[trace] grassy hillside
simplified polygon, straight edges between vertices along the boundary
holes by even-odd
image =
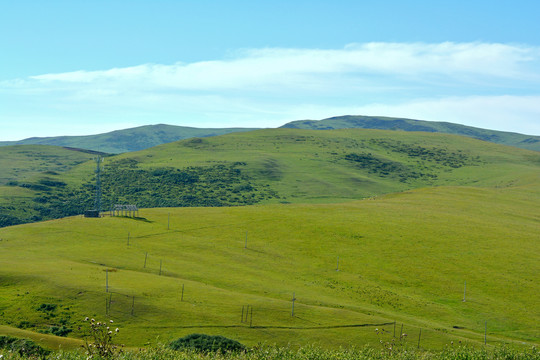
[[[35,137],[17,141],[10,141],[0,142],[0,146],[37,144],[46,145],[63,146],[80,148],[109,153],[120,153],[140,150],[152,147],[161,144],[193,137],[202,137],[215,136],[235,132],[240,132],[254,130],[246,128],[196,128],[159,124],[157,125],[150,125],[120,130],[102,134],[82,136]]]
[[[250,345],[265,343],[285,345],[315,344],[330,348],[367,344],[378,347],[380,340],[391,341],[395,321],[398,335],[402,325],[408,344],[415,347],[420,335],[422,348],[441,348],[450,341],[483,344],[486,322],[488,343],[539,343],[537,295],[540,291],[540,266],[537,260],[540,190],[537,173],[535,177],[492,188],[448,186],[422,189],[340,204],[280,204],[239,207],[154,209],[141,210],[139,219],[108,217],[97,219],[75,217],[0,229],[0,325],[0,334],[7,334],[20,328],[30,331],[52,332],[63,326],[73,331],[68,336],[79,337],[85,332],[78,329],[87,315],[101,320],[111,318],[121,330],[119,341],[135,346],[174,339],[194,332],[224,335]],[[247,304],[251,306],[247,319],[241,315]],[[293,293],[296,300],[291,317]],[[465,281],[467,298],[463,302]]]
[[[534,136],[508,132],[497,131],[444,122],[426,121],[398,118],[367,116],[339,116],[318,121],[310,120],[293,121],[282,126],[284,128],[290,128],[324,130],[350,128],[379,129],[388,130],[435,132],[466,136],[481,140],[532,150],[540,151],[540,136]]]
[[[36,198],[36,194],[48,189],[51,185],[62,188],[66,186],[67,177],[60,180],[55,179],[77,165],[88,161],[100,153],[80,149],[56,147],[39,145],[13,146],[0,147],[0,226],[15,224],[35,220],[40,220],[39,211],[36,207],[41,205],[31,200]]]
[[[209,138],[195,138],[158,146],[147,150],[106,157],[101,178],[104,210],[116,203],[136,204],[140,207],[215,206],[231,206],[273,203],[327,203],[361,199],[387,193],[431,186],[459,185],[478,186],[504,186],[536,175],[540,167],[540,154],[463,137],[440,134],[354,129],[326,131],[287,129],[273,129],[231,134]],[[94,163],[90,161],[58,174],[42,174],[24,187],[17,183],[4,190],[6,194],[24,193],[26,203],[20,206],[15,201],[9,204],[19,210],[22,206],[36,214],[21,215],[20,222],[49,219],[78,214],[94,206]]]

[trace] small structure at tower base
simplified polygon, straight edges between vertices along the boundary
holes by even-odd
[[[100,212],[97,210],[86,210],[84,213],[84,217],[87,218],[99,218],[100,216]]]

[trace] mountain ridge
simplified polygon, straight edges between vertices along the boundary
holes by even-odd
[[[232,132],[239,132],[255,130],[257,128],[200,128],[181,126],[162,124],[155,124],[153,125],[145,125],[127,129],[115,130],[110,132],[92,135],[74,136],[40,137],[33,137],[17,141],[0,141],[0,146],[21,145],[53,145],[57,146],[78,148],[114,154],[141,150],[165,143],[172,142],[188,138],[197,137],[205,137],[222,135]]]
[[[257,130],[261,128],[243,128],[239,127],[225,128],[201,128],[162,124],[154,124],[119,130],[100,134],[79,136],[33,137],[16,141],[0,141],[0,146],[19,145],[51,145],[78,148],[114,154],[143,150],[157,145],[195,137],[208,137],[222,135],[229,133]],[[485,129],[453,123],[378,116],[350,115],[332,117],[320,120],[296,120],[287,123],[277,128],[289,128],[319,130],[354,128],[405,131],[435,132],[465,136],[495,143],[536,151],[540,151],[540,136]]]
[[[354,115],[344,115],[318,120],[299,120],[290,122],[280,127],[285,128],[309,129],[320,130],[328,130],[348,128],[378,129],[383,130],[410,131],[435,132],[471,137],[480,140],[517,147],[530,150],[540,151],[540,136],[529,135],[517,133],[486,129],[453,123],[447,122],[428,121],[403,118],[372,116]]]

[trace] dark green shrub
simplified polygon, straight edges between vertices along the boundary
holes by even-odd
[[[69,328],[64,325],[63,325],[59,327],[57,326],[51,326],[49,329],[49,333],[53,334],[54,335],[62,337],[66,337],[68,334],[72,332],[72,329]]]
[[[35,325],[30,322],[26,320],[22,320],[24,321],[18,322],[20,323],[16,326],[21,329],[25,329],[33,327]]]
[[[36,309],[39,311],[48,312],[52,312],[56,310],[57,306],[56,304],[49,304],[43,303]]]
[[[169,345],[170,348],[174,350],[188,349],[203,352],[234,352],[246,350],[246,347],[237,341],[220,336],[215,336],[203,334],[191,334],[173,341]]]
[[[45,358],[51,352],[48,350],[43,348],[30,340],[24,339],[20,339],[8,336],[0,336],[0,349],[5,349],[18,354],[25,357],[30,357]]]

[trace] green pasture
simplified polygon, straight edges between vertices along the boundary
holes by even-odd
[[[404,331],[407,343],[430,349],[440,349],[450,343],[483,344],[486,328],[488,344],[538,344],[540,318],[538,303],[540,265],[538,261],[538,231],[540,222],[538,174],[526,173],[523,177],[499,178],[494,188],[445,186],[408,191],[338,204],[273,204],[239,207],[209,208],[167,208],[141,209],[138,219],[108,216],[97,219],[74,217],[0,229],[0,334],[9,334],[22,328],[35,333],[63,324],[73,330],[69,337],[84,337],[83,319],[87,316],[101,320],[112,319],[121,330],[118,340],[130,346],[142,346],[170,340],[192,333],[223,335],[251,346],[261,343],[297,346],[312,344],[327,348],[356,345],[377,346]],[[54,310],[43,312],[43,304],[55,304]],[[495,181],[487,178],[479,181],[486,183]]]
[[[332,203],[363,199],[390,193],[435,186],[454,186],[497,187],[514,186],[518,182],[531,182],[540,169],[540,153],[458,136],[429,133],[355,129],[328,130],[267,129],[205,138],[194,138],[162,145],[141,151],[105,157],[103,164],[102,181],[103,204],[106,209],[116,203],[132,203],[144,207],[225,206],[291,203]],[[4,183],[0,190],[0,226],[58,218],[81,213],[94,206],[95,162],[90,159],[95,156],[50,146],[13,146],[1,148]],[[23,197],[13,196],[22,189],[27,191]],[[85,157],[76,161],[70,158],[74,154]],[[51,158],[44,157],[45,150],[53,154]]]
[[[13,146],[0,146],[0,155],[0,185],[4,185],[9,182],[18,182],[20,183],[29,182],[40,176],[52,175],[53,176],[66,171],[77,165],[87,161],[95,157],[93,154],[83,151],[72,150],[56,146],[38,145],[15,145]]]

